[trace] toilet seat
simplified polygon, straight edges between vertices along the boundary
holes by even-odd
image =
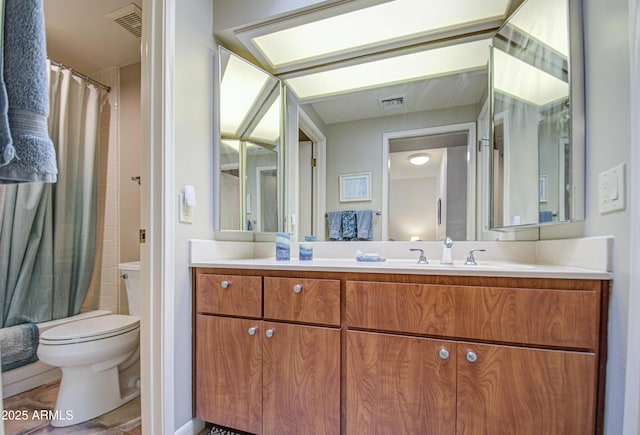
[[[99,340],[123,334],[139,328],[139,322],[140,318],[136,316],[112,314],[93,318],[85,319],[61,325],[44,331],[40,337],[40,344],[45,345],[64,345]]]

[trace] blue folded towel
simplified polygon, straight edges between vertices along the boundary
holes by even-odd
[[[342,240],[342,211],[329,211],[327,214],[328,225],[329,231],[329,240]]]
[[[352,210],[347,210],[342,212],[342,236],[344,240],[353,240],[357,238],[356,225],[357,225],[356,216],[356,212]]]
[[[6,88],[4,80],[4,74],[1,73],[4,71],[3,62],[3,32],[0,32],[0,163],[0,167],[5,166],[15,157],[15,150],[13,146],[13,142],[11,137],[8,118],[8,100]],[[4,29],[4,3],[0,3],[0,29]]]
[[[552,211],[540,211],[539,214],[539,221],[540,223],[549,222],[553,221],[553,215]]]
[[[10,130],[16,155],[7,165],[0,167],[0,183],[9,184],[27,182],[55,182],[57,177],[57,166],[54,146],[48,134],[47,118],[49,111],[49,94],[43,5],[41,0],[5,0],[3,57],[4,63],[4,77],[8,99],[8,116]]]
[[[39,331],[37,326],[32,323],[24,324],[0,329],[0,357],[2,361],[2,372],[14,369],[37,361],[37,348],[39,340]]]
[[[357,236],[358,240],[372,240],[373,236],[372,227],[372,210],[359,210],[356,212],[357,226]]]

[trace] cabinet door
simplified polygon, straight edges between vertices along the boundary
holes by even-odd
[[[196,364],[195,371],[196,417],[205,421],[257,434],[262,432],[262,343],[261,322],[256,320],[237,319],[213,316],[197,315]]]
[[[596,384],[595,379],[596,358],[595,354],[460,343],[458,347],[458,434],[517,435],[581,435],[594,433],[595,417],[594,409]]]
[[[455,344],[447,342],[422,338],[394,336],[375,333],[349,331],[347,335],[346,354],[347,364],[346,385],[347,391],[346,414],[347,433],[354,435],[422,434],[451,435],[455,433],[456,403],[456,359]]]
[[[268,333],[264,336],[263,361],[263,434],[268,435],[292,434],[299,435],[303,434],[326,435],[340,433],[340,331],[336,329],[265,322],[263,334]]]

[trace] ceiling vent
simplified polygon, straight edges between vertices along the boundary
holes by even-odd
[[[137,38],[141,38],[142,34],[142,9],[134,3],[114,11],[105,16],[119,25]]]
[[[403,108],[408,107],[406,102],[404,94],[403,96],[399,96],[387,98],[381,98],[379,101],[381,110],[384,111]]]

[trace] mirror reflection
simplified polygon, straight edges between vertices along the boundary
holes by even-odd
[[[579,146],[571,146],[571,107],[565,109],[568,95],[568,57],[554,54],[549,61],[547,41],[540,57],[528,42],[523,50],[511,48],[513,35],[525,33],[542,42],[536,31],[513,21],[503,25],[514,10],[521,12],[527,5],[553,19],[549,27],[562,30],[568,43],[566,1],[564,13],[540,9],[542,0],[493,0],[485,2],[452,0],[450,7],[433,8],[427,20],[415,0],[398,0],[390,2],[369,1],[343,8],[324,7],[264,21],[254,19],[250,26],[218,29],[215,36],[279,78],[286,89],[285,125],[286,149],[274,147],[276,195],[284,189],[283,229],[298,238],[311,233],[321,240],[330,239],[329,217],[336,212],[372,212],[370,240],[440,240],[449,235],[455,240],[495,239],[500,236],[490,228],[544,222],[551,211],[551,222],[572,218],[576,199],[562,193],[561,189],[576,190],[574,167]],[[229,219],[239,224],[222,228],[266,231],[269,224],[256,216],[257,198],[268,194],[269,164],[265,160],[248,169],[249,147],[242,143],[230,146],[228,163],[221,158],[221,172],[240,179],[239,195],[228,190],[219,196],[233,195],[238,213]],[[518,51],[525,53],[525,64],[538,55],[533,65],[553,63],[550,74],[560,78],[562,96],[531,103],[508,87],[499,88],[501,54],[515,58]],[[377,10],[385,21],[391,15],[398,22],[411,21],[413,32],[386,38],[386,32],[377,32],[375,41],[360,38],[375,19]],[[365,190],[345,199],[343,180],[358,178],[368,173]],[[402,166],[412,154],[427,154],[430,161],[420,168]],[[491,45],[496,45],[494,59],[496,92],[490,90],[488,72]],[[263,145],[269,141],[249,141],[262,147],[262,158],[267,159],[269,148]],[[543,84],[526,79],[530,88],[544,88]],[[504,76],[522,76],[521,70],[508,70]],[[453,10],[465,10],[465,14],[448,14]],[[515,174],[527,175],[520,184]],[[264,180],[259,174],[257,165],[264,169]],[[331,31],[321,30],[329,22]],[[285,169],[276,162],[286,161]],[[261,189],[250,190],[251,183]]]
[[[221,47],[219,52],[220,70],[220,143],[218,148],[219,168],[220,203],[219,230],[238,230],[264,232],[274,232],[279,230],[281,178],[279,168],[279,155],[281,148],[281,101],[279,81],[274,77]]]
[[[574,192],[571,169],[574,148],[571,143],[569,54],[568,1],[558,0],[527,0],[493,38],[492,69],[493,91],[493,196],[492,223],[495,228],[567,221],[574,217],[573,202]]]

